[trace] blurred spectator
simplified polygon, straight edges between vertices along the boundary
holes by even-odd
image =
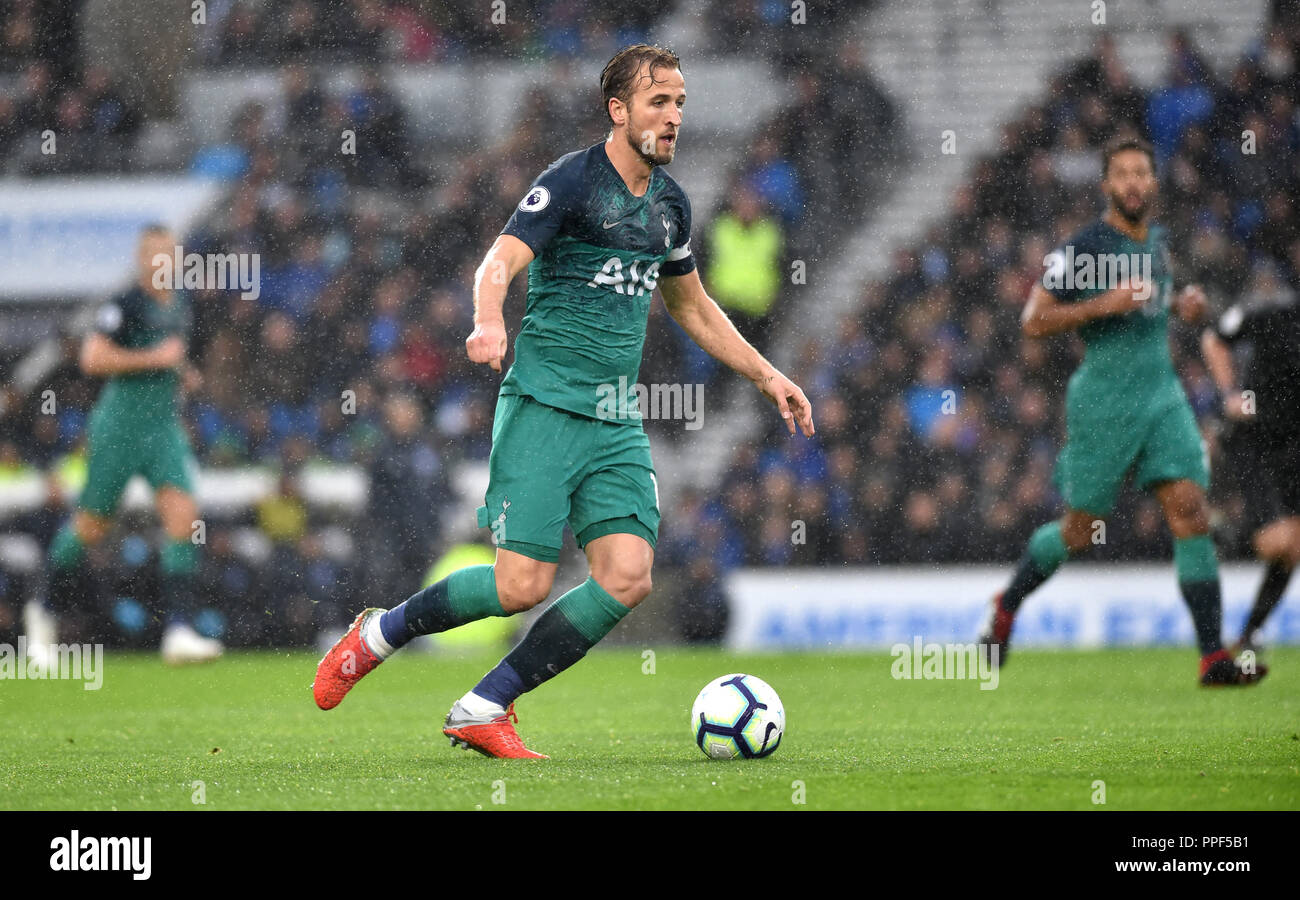
[[[400,393],[389,397],[384,405],[384,441],[377,449],[372,466],[367,516],[371,526],[367,531],[379,558],[386,561],[378,570],[388,572],[389,596],[405,595],[414,591],[424,570],[429,566],[441,536],[440,508],[448,493],[449,485],[442,457],[430,439],[420,402],[412,394]]]
[[[678,632],[681,638],[691,643],[719,643],[724,636],[729,616],[723,578],[715,562],[707,556],[697,556],[688,566],[684,582],[679,586],[674,611]]]
[[[287,467],[279,474],[276,492],[259,501],[256,508],[257,525],[261,533],[276,545],[292,545],[304,537],[307,531],[308,512],[297,485],[300,473]]]
[[[715,218],[708,235],[709,261],[705,279],[712,296],[733,320],[743,335],[762,352],[767,348],[781,282],[782,233],[779,224],[763,214],[758,198],[752,189],[742,187],[732,196],[731,207]]]

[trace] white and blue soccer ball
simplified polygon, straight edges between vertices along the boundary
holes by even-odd
[[[704,687],[695,700],[691,714],[692,728],[697,744],[704,753],[713,759],[760,758],[770,755],[779,746],[785,727],[784,708],[776,692],[764,681],[756,676],[736,673],[717,678]]]

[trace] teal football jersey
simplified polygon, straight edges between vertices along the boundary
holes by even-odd
[[[640,426],[641,418],[634,395],[629,396],[627,414],[611,418],[597,408],[622,386],[630,395],[639,373],[650,303],[659,278],[686,274],[696,267],[690,248],[691,209],[683,189],[660,167],[653,168],[646,194],[634,197],[610,161],[603,142],[559,158],[535,180],[502,231],[524,241],[536,255],[528,270],[527,303],[521,329],[515,341],[515,358],[502,384],[501,394],[526,394],[541,402],[580,415]]]

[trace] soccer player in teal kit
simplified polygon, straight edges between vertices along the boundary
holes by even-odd
[[[184,352],[192,318],[188,296],[157,279],[159,256],[170,259],[178,242],[171,231],[162,225],[150,225],[141,230],[137,246],[137,282],[99,308],[95,330],[84,341],[79,364],[85,374],[108,379],[89,419],[87,434],[87,480],[72,518],[56,534],[48,554],[51,600],[57,608],[74,602],[67,579],[83,561],[87,548],[104,540],[130,478],[139,473],[150,483],[166,540],[160,551],[161,598],[167,617],[160,648],[165,661],[174,664],[212,660],[223,654],[220,642],[196,633],[192,623],[199,550],[190,537],[198,513],[194,498],[196,465],[178,410],[183,383],[198,373],[189,374]],[[55,642],[56,622],[41,600],[32,600],[24,611],[30,651],[42,652]]]
[[[514,699],[577,662],[647,595],[660,514],[653,462],[636,405],[609,415],[609,386],[636,383],[652,295],[657,286],[671,315],[703,349],[749,379],[780,410],[789,431],[813,435],[812,409],[803,392],[748,344],[703,289],[690,248],[691,208],[683,190],[662,168],[674,159],[686,90],[676,55],[657,47],[636,44],[617,53],[601,73],[602,95],[612,127],[606,141],[561,157],[535,180],[475,275],[475,329],[466,342],[470,359],[499,371],[508,345],[501,311],[508,283],[528,265],[528,301],[512,365],[501,386],[495,417],[486,504],[478,510],[480,526],[491,527],[498,547],[495,564],[462,569],[389,611],[366,609],[319,664],[313,688],[317,705],[332,709],[359,679],[414,636],[442,631],[487,616],[513,615],[543,602],[551,590],[566,520],[589,559],[591,576],[548,608],[514,649],[450,710],[443,730],[454,743],[499,758],[541,758],[524,746],[511,724]]]
[[[989,653],[998,646],[997,662],[1005,661],[1016,614],[1027,596],[1045,582],[1069,557],[1090,547],[1094,525],[1110,515],[1127,472],[1132,471],[1136,487],[1153,492],[1160,503],[1174,540],[1174,563],[1180,589],[1192,617],[1200,655],[1199,679],[1205,685],[1252,685],[1267,673],[1266,666],[1244,667],[1221,644],[1221,599],[1217,556],[1210,530],[1205,492],[1209,482],[1207,455],[1192,411],[1173,366],[1169,349],[1168,322],[1171,309],[1188,322],[1204,315],[1205,297],[1194,285],[1176,294],[1166,231],[1150,220],[1158,190],[1153,149],[1138,138],[1119,138],[1103,152],[1101,189],[1107,200],[1106,213],[1049,256],[1043,284],[1034,286],[1022,320],[1026,334],[1035,338],[1076,329],[1086,346],[1085,358],[1070,380],[1066,396],[1067,443],[1058,459],[1055,475],[1067,508],[1064,516],[1035,530],[1008,588],[996,596],[979,642]],[[1090,270],[1112,276],[1075,280],[1072,273]]]

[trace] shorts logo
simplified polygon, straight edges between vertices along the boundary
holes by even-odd
[[[502,511],[491,524],[494,544],[498,546],[502,545],[506,539],[506,517],[508,508],[510,504],[508,498],[503,498]]]
[[[539,186],[535,186],[528,193],[519,204],[518,209],[522,211],[531,212],[539,211],[543,209],[548,205],[550,198],[550,193],[545,187]]]

